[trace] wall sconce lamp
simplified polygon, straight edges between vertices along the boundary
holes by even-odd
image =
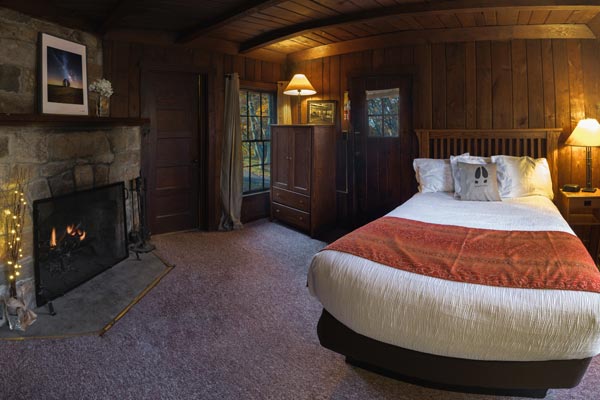
[[[283,93],[287,95],[297,95],[298,103],[298,123],[301,124],[301,96],[313,95],[316,94],[316,91],[304,74],[295,74],[285,89]]]
[[[576,127],[565,143],[566,145],[586,147],[586,187],[581,191],[586,192],[595,192],[597,189],[592,187],[592,147],[600,147],[600,123],[595,119],[584,119],[579,121]]]

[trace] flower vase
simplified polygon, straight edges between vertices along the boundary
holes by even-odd
[[[101,117],[108,117],[110,114],[110,98],[105,96],[99,95],[98,98],[96,106],[96,116]]]

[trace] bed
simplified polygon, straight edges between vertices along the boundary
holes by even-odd
[[[346,356],[347,361],[355,365],[425,385],[469,392],[511,394],[544,397],[548,388],[566,388],[576,386],[583,376],[593,356],[600,353],[600,296],[597,292],[564,288],[560,276],[550,288],[490,286],[472,281],[454,281],[382,265],[380,249],[374,250],[371,260],[352,253],[352,247],[363,242],[342,241],[348,248],[334,246],[315,255],[308,274],[309,291],[322,303],[324,309],[317,328],[320,341],[323,346]],[[500,202],[464,202],[454,199],[452,192],[419,193],[376,223],[391,224],[389,229],[397,229],[398,221],[418,237],[420,231],[437,230],[441,232],[468,229],[468,235],[490,232],[553,237],[579,242],[550,199],[544,196],[532,196],[504,199]],[[545,157],[552,177],[551,190],[556,193],[558,129],[530,129],[526,130],[417,130],[421,158],[443,159],[466,152],[486,157],[498,154],[517,156]],[[431,252],[424,244],[424,253]]]

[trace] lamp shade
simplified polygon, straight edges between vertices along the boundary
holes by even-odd
[[[576,127],[565,143],[566,145],[588,147],[600,147],[600,123],[595,119],[584,119],[579,121]]]
[[[310,95],[316,94],[316,91],[307,78],[304,74],[295,74],[285,89],[283,93],[287,95],[305,96]]]

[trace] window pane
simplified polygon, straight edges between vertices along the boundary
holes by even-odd
[[[258,165],[260,166],[255,166],[251,167],[250,178],[250,190],[255,190],[262,189],[263,187],[262,166]]]
[[[241,128],[242,140],[248,140],[248,121],[247,117],[241,117]]]
[[[271,96],[267,93],[262,93],[262,111],[261,115],[264,116],[270,116],[270,98]]]
[[[261,97],[260,93],[256,92],[249,92],[248,95],[248,99],[249,115],[256,116],[260,116],[260,101]]]
[[[399,136],[398,131],[398,117],[396,116],[385,116],[384,119],[383,136],[390,137],[395,137]]]
[[[265,188],[269,188],[270,186],[270,165],[265,165],[264,168],[264,182]]]
[[[394,97],[392,98],[384,98],[383,100],[383,104],[384,114],[388,115],[391,114],[398,114],[398,105],[399,101],[398,97]]]
[[[271,157],[270,146],[270,142],[264,142],[264,146],[263,161],[264,164],[270,164]]]
[[[382,124],[381,117],[377,116],[374,117],[370,116],[368,117],[369,127],[369,131],[368,136],[382,136]]]
[[[371,99],[367,100],[368,104],[368,115],[381,115],[382,113],[382,108],[381,99],[379,98],[374,98],[376,99]]]
[[[243,171],[243,191],[246,192],[250,190],[250,181],[249,170],[248,168],[244,168]]]
[[[269,140],[270,138],[270,118],[268,117],[263,117],[262,120],[262,139],[265,140]]]
[[[250,164],[250,147],[249,143],[242,143],[242,149],[243,165],[244,167],[248,167]]]
[[[252,150],[251,159],[251,166],[261,165],[262,163],[263,151],[263,147],[262,143],[258,142],[253,142],[255,143],[251,143]]]
[[[253,117],[250,117],[250,127],[249,131],[248,140],[254,140],[261,139],[261,129],[260,118],[255,116],[251,116]]]
[[[247,98],[247,91],[240,91],[240,114],[243,116],[248,115]]]

